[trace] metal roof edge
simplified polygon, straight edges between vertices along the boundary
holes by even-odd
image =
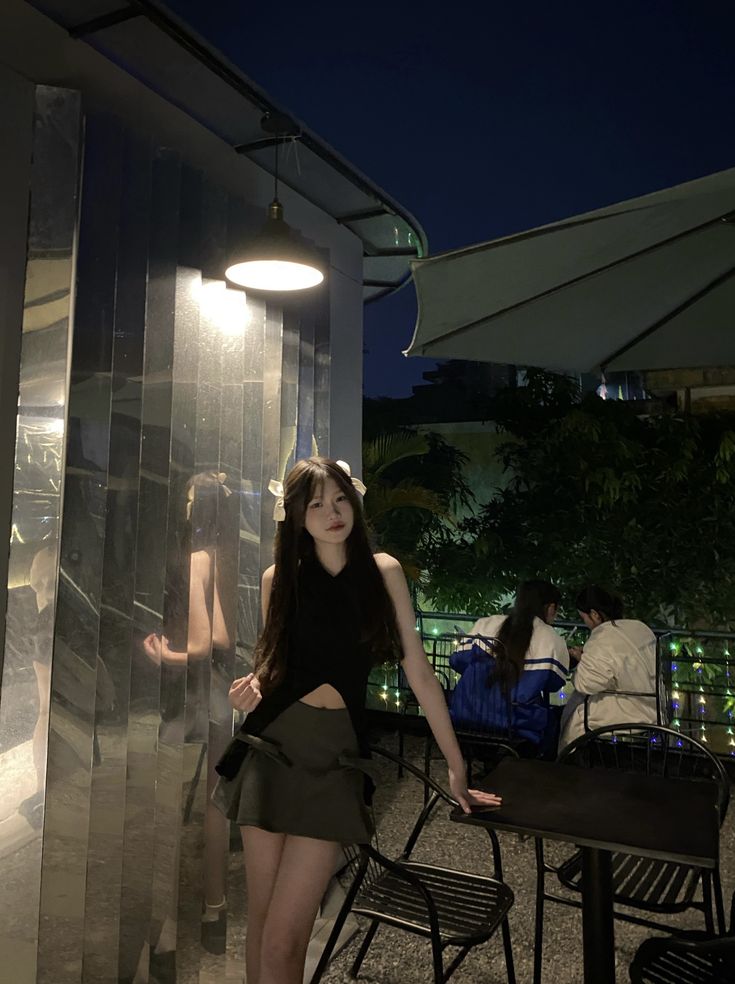
[[[425,232],[416,218],[397,201],[302,122],[296,118],[178,16],[157,0],[131,0],[117,10],[66,29],[71,37],[90,44],[98,50],[88,39],[98,31],[134,17],[144,17],[197,60],[264,113],[283,114],[291,117],[301,130],[300,140],[331,168],[352,183],[359,191],[375,200],[387,217],[396,216],[406,223],[416,237],[417,245],[416,253],[406,256],[406,272],[397,280],[388,280],[383,290],[365,299],[367,304],[400,289],[412,278],[408,259],[428,255],[428,244]],[[350,230],[368,248],[365,255],[378,258],[383,255],[396,258],[394,251],[375,252],[370,241],[354,224],[360,217],[338,216],[310,196],[308,187],[301,188],[290,182],[286,182],[296,191]],[[126,66],[116,61],[105,51],[103,55],[127,72]]]

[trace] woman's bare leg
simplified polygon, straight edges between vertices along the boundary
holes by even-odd
[[[277,876],[287,835],[274,833],[250,826],[241,826],[241,834],[243,843],[247,888],[248,908],[246,943],[246,968],[248,984],[262,984],[260,958],[262,947],[263,930]]]
[[[262,932],[262,946],[260,958],[260,975],[256,984],[302,984],[306,952],[318,909],[336,865],[341,847],[334,842],[287,835]]]

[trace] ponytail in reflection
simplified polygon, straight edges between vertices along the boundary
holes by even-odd
[[[299,567],[302,561],[315,556],[314,541],[304,526],[307,506],[328,479],[333,479],[352,506],[354,519],[352,530],[346,542],[347,561],[352,567],[360,595],[363,616],[359,640],[371,648],[376,664],[398,657],[400,653],[400,641],[393,603],[373,555],[361,500],[348,475],[333,459],[312,457],[297,462],[284,481],[285,519],[277,525],[274,548],[275,571],[264,629],[255,649],[254,669],[265,695],[283,681],[288,653],[290,624],[297,610]]]

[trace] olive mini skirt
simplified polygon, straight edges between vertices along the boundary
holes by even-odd
[[[327,840],[347,844],[370,842],[374,828],[371,813],[365,802],[365,774],[370,774],[372,763],[360,757],[357,740],[348,710],[319,708],[296,700],[257,736],[242,734],[237,736],[251,747],[234,779],[220,778],[212,794],[212,802],[231,820],[242,826],[254,826],[268,831]]]

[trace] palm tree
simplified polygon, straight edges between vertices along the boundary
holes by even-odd
[[[417,584],[422,576],[417,551],[424,537],[440,524],[453,524],[452,503],[456,497],[452,477],[460,485],[459,496],[471,494],[459,476],[465,455],[447,445],[438,435],[426,434],[407,429],[396,429],[363,444],[363,478],[368,489],[365,499],[365,517],[384,550],[395,555],[401,562],[408,578]],[[426,475],[433,475],[434,482],[429,483]]]

